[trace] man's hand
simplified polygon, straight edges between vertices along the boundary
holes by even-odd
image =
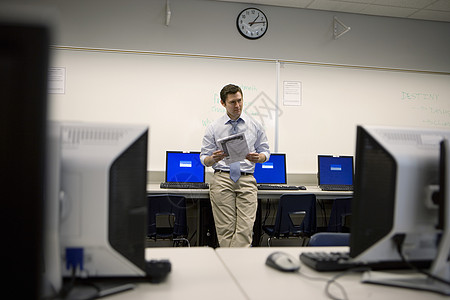
[[[248,155],[247,153],[246,159],[254,163],[263,163],[266,159],[265,155],[261,153],[249,153]]]
[[[226,156],[226,154],[221,150],[216,150],[218,151],[214,151],[213,154],[205,159],[205,163],[208,167],[213,165],[219,161],[225,158]]]

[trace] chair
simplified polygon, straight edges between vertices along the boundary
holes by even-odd
[[[159,239],[163,240],[165,239],[169,239],[173,241],[173,246],[178,246],[184,244],[190,247],[189,239],[187,239],[188,233],[186,210],[186,200],[184,196],[168,194],[163,194],[159,195],[147,195],[148,205],[148,221],[147,238],[156,241]]]
[[[339,198],[335,199],[331,211],[327,231],[330,232],[350,232],[351,205],[352,197],[348,197],[346,198]]]
[[[278,206],[274,225],[263,225],[263,231],[269,236],[268,241],[268,246],[271,246],[271,239],[275,238],[277,239],[293,237],[297,237],[301,238],[310,237],[316,230],[316,198],[315,194],[304,194],[297,193],[293,194],[283,194],[280,198]]]
[[[319,232],[321,233],[316,233],[312,235],[309,241],[308,246],[349,246],[350,233],[328,232]]]

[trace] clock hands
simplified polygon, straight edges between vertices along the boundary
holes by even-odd
[[[254,8],[247,8],[240,12],[237,18],[236,22],[237,28],[240,34],[246,38],[254,40],[260,38],[265,34],[267,30],[268,22],[267,18],[263,12],[258,9]]]
[[[249,25],[252,26],[253,24],[262,23],[267,23],[264,21],[261,21],[257,22],[250,22]]]
[[[256,21],[259,17],[259,12],[257,16],[253,21],[254,22],[249,22],[249,25],[252,26]]]
[[[257,21],[259,22],[255,21],[259,18],[260,14],[258,13],[257,17],[251,22],[247,23],[251,26],[254,24],[261,23],[267,23],[264,21]]]

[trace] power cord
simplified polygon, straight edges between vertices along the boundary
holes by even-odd
[[[267,200],[265,207],[265,215],[263,219],[262,220],[261,225],[262,227],[265,226],[266,222],[269,217],[271,213],[271,209],[272,205],[270,200]],[[264,232],[262,232],[259,242],[260,246],[262,242],[264,237]],[[273,219],[275,216],[275,211],[272,215]]]
[[[68,284],[64,285],[63,286],[60,292],[60,295],[59,295],[61,299],[65,299],[72,289],[74,288],[76,280],[76,268],[77,267],[73,266],[71,267],[71,271],[70,282],[69,280]]]
[[[197,246],[196,241],[194,244],[192,241],[197,234],[197,230],[195,230],[191,235],[190,239],[189,237],[188,239],[191,245],[193,246]]]
[[[322,281],[326,282],[325,289],[325,293],[327,297],[333,300],[349,300],[348,295],[345,289],[337,280],[341,277],[350,274],[350,273],[361,272],[369,270],[368,268],[364,267],[355,267],[339,273],[332,277],[331,278],[319,277],[310,276],[304,273],[303,273],[299,270],[297,273],[302,276],[310,280],[318,281]],[[341,297],[338,296],[333,294],[330,289],[333,284],[339,289],[341,293]]]
[[[444,279],[434,275],[422,269],[420,269],[407,260],[403,253],[402,248],[406,235],[404,234],[398,234],[393,237],[393,240],[396,246],[397,251],[403,263],[407,265],[411,269],[423,274],[432,279],[438,281],[447,285],[450,285],[450,282]]]
[[[88,297],[81,297],[83,298],[77,297],[75,299],[71,293],[77,286],[76,267],[72,266],[71,269],[71,275],[69,279],[64,283],[60,291],[56,294],[52,296],[41,299],[44,300],[60,300],[69,299],[84,300],[88,300],[98,298],[98,294],[100,290],[100,289],[93,284],[92,283],[93,288],[94,286],[95,292],[91,293]]]
[[[327,217],[325,204],[323,199],[319,199],[317,202],[321,210],[322,216],[324,220],[323,222],[324,224],[328,224],[328,219]]]
[[[266,221],[270,214],[271,208],[271,204],[270,200],[267,200],[266,204],[265,215],[263,220],[262,221],[262,225],[264,226]]]
[[[331,278],[331,279],[323,277],[316,277],[310,276],[298,270],[298,274],[304,277],[309,280],[326,282],[325,291],[325,295],[326,293],[327,297],[333,300],[348,300],[348,296],[346,292],[344,287],[338,282],[336,281],[338,277],[337,276],[337,275]],[[333,295],[330,291],[330,286],[333,284],[341,291],[342,295],[342,297],[337,296]]]

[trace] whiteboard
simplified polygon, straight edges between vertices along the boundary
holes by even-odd
[[[221,59],[199,58],[184,56],[131,54],[120,52],[116,53],[96,51],[77,51],[56,50],[52,52],[52,67],[65,68],[65,94],[50,94],[50,119],[60,121],[84,121],[114,123],[144,124],[149,126],[149,152],[148,171],[163,171],[165,167],[165,150],[200,151],[202,139],[207,125],[225,113],[225,109],[220,103],[220,89],[231,82],[240,86],[244,95],[244,109],[264,125],[271,144],[274,139],[274,118],[263,118],[256,113],[260,103],[269,103],[275,99],[275,65],[271,63]]]
[[[361,124],[423,127],[442,127],[450,129],[450,76],[446,75],[427,74],[415,72],[405,72],[355,68],[347,68],[328,66],[289,64],[283,64],[280,68],[280,81],[300,81],[302,85],[302,101],[301,106],[282,106],[283,112],[279,119],[279,149],[288,152],[289,172],[296,173],[317,173],[317,154],[354,155],[356,144],[356,126]]]
[[[225,113],[219,98],[220,89],[230,82],[242,87],[244,95],[244,111],[263,124],[268,135],[271,148],[287,155],[288,172],[294,174],[312,174],[317,172],[317,154],[355,155],[356,125],[363,124],[450,128],[450,75],[314,64],[304,64],[263,60],[166,54],[154,54],[120,51],[84,51],[60,49],[53,49],[51,66],[65,69],[65,83],[64,94],[50,94],[50,118],[54,120],[69,120],[117,123],[145,124],[150,127],[148,170],[153,171],[164,171],[166,150],[199,151],[203,135],[207,125]],[[301,97],[299,105],[284,105],[283,82],[301,82]]]

